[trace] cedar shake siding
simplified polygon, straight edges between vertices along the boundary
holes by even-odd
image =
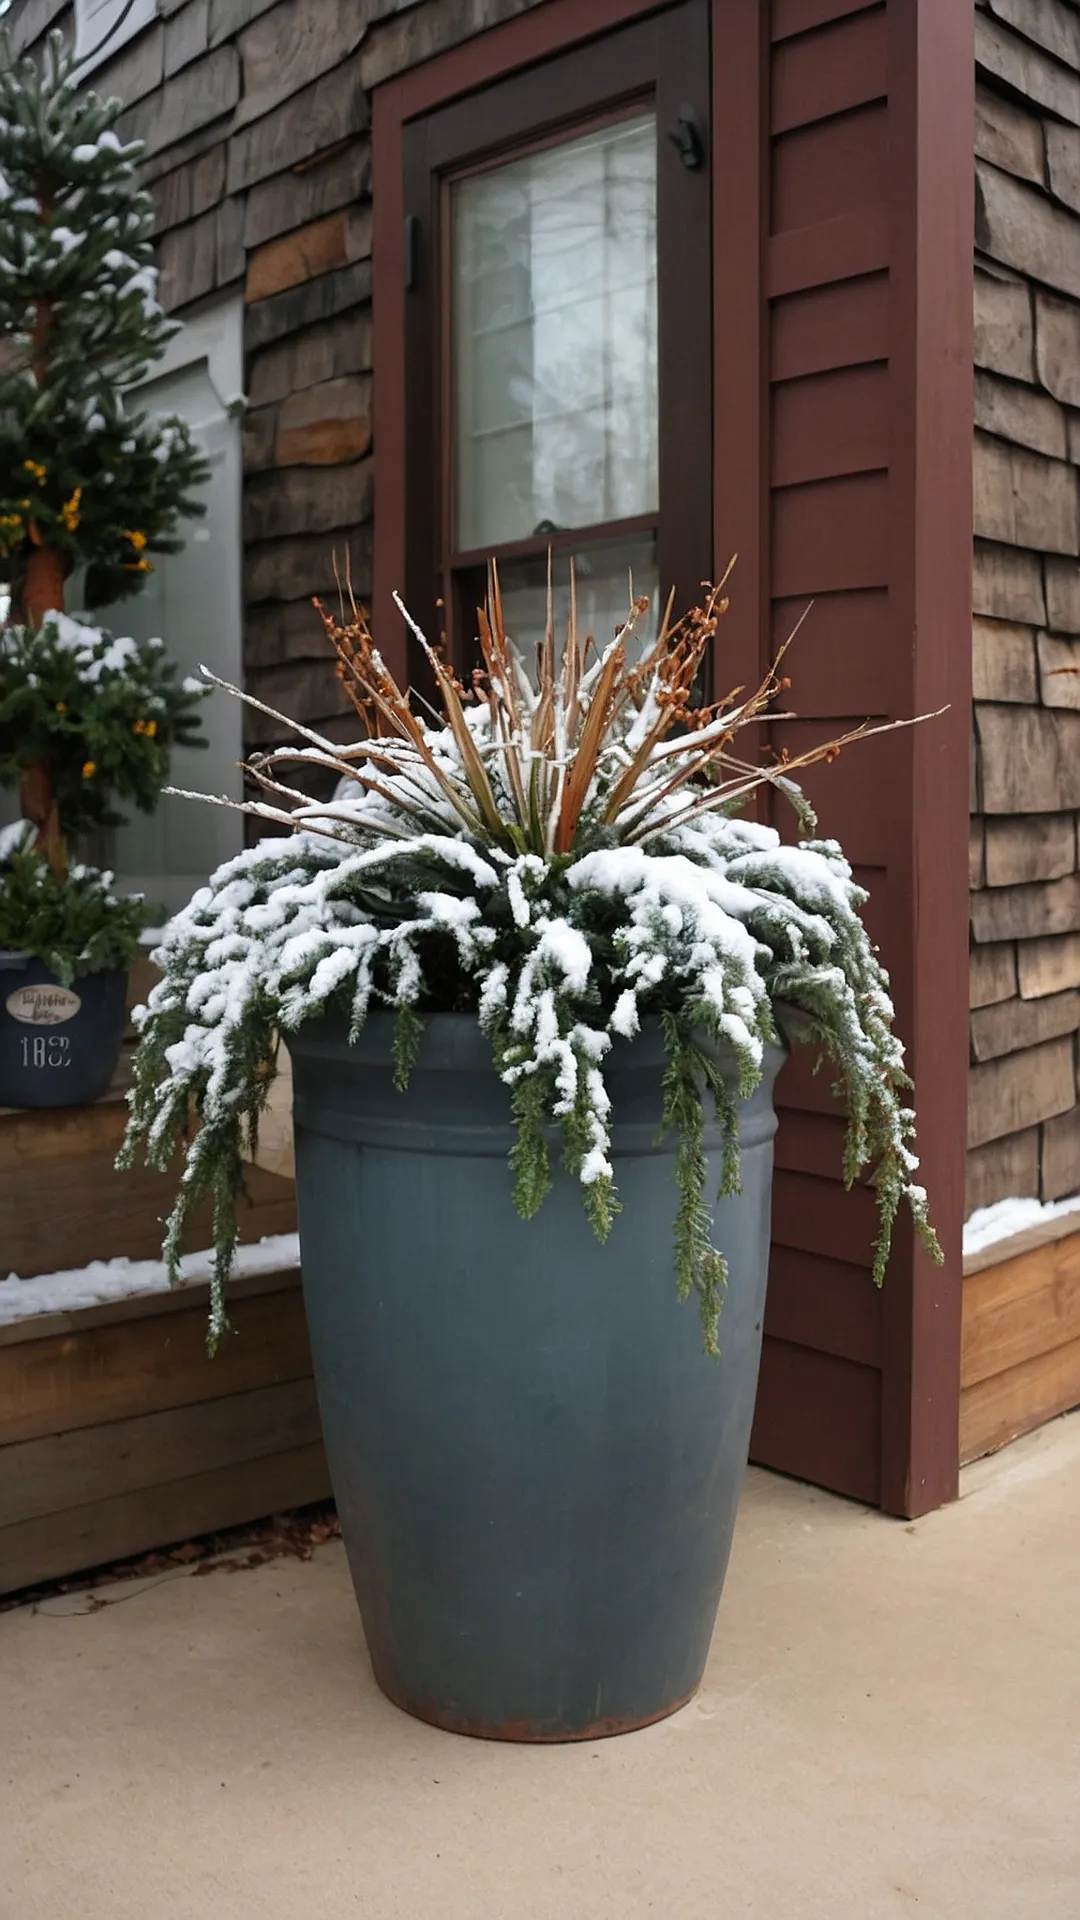
[[[971,1046],[967,1194],[969,1210],[1013,1194],[1053,1200],[1080,1190],[1080,1107],[1077,1103],[1077,1034],[1080,1027],[1080,884],[1076,833],[1080,810],[1080,29],[1080,11],[1072,0],[991,0],[977,7],[974,530],[973,651],[974,761],[970,857],[971,915]]]

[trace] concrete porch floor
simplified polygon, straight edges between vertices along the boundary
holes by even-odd
[[[678,1717],[634,1735],[575,1747],[524,1749],[450,1737],[409,1719],[384,1701],[371,1680],[340,1544],[324,1546],[308,1564],[278,1561],[245,1573],[100,1589],[105,1608],[86,1614],[86,1594],[0,1615],[0,1920],[338,1920],[357,1915],[385,1920],[717,1920],[750,1914],[763,1920],[1076,1920],[1080,1913],[1080,1416],[1071,1416],[966,1473],[961,1503],[909,1526],[759,1471],[750,1473],[704,1690]]]

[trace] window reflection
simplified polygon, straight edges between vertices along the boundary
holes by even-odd
[[[654,512],[658,505],[656,216],[656,127],[652,113],[627,119],[460,181],[453,188],[454,544],[458,552],[484,549],[557,529],[585,527]]]

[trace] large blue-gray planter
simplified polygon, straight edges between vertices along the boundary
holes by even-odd
[[[392,1087],[390,1016],[373,1016],[353,1047],[336,1021],[312,1022],[291,1040],[303,1285],[331,1476],[376,1680],[392,1701],[421,1718],[461,1733],[531,1742],[590,1738],[638,1727],[676,1711],[698,1688],[712,1635],[746,1463],[760,1356],[768,1255],[775,1077],[785,1055],[770,1048],[762,1087],[742,1108],[742,1193],[717,1204],[715,1238],[731,1268],[718,1363],[704,1355],[697,1304],[676,1299],[672,1244],[675,1139],[656,1145],[664,1058],[659,1030],[616,1045],[606,1066],[613,1103],[613,1157],[623,1208],[605,1245],[594,1240],[576,1184],[554,1160],[555,1187],[532,1222],[519,1219],[511,1201],[509,1097],[473,1018],[432,1017],[407,1094]],[[720,1184],[719,1132],[708,1132],[711,1192]]]

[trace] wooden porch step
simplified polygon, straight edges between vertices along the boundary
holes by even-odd
[[[209,1287],[201,1283],[0,1325],[0,1593],[327,1497],[328,1486],[298,1271],[240,1277],[232,1289],[233,1332],[213,1362],[205,1350]],[[108,1094],[90,1107],[46,1111],[0,1110],[0,1276],[49,1273],[123,1256],[136,1260],[159,1258],[164,1222],[175,1195],[179,1167],[164,1176],[141,1166],[120,1175],[113,1166],[126,1127],[131,1035]],[[251,1166],[239,1217],[243,1242],[296,1231],[295,1189],[291,1178]],[[184,1243],[193,1252],[213,1242],[210,1205],[195,1210]],[[151,980],[146,968],[132,970],[131,999],[144,997]]]
[[[101,1100],[88,1107],[44,1110],[0,1109],[0,1278],[13,1271],[23,1277],[83,1266],[92,1260],[157,1258],[160,1253],[164,1223],[174,1200],[179,1167],[165,1176],[140,1165],[121,1175],[113,1167],[127,1123],[126,1095],[134,1037],[130,1032],[113,1083]],[[240,1234],[243,1242],[296,1230],[295,1190],[290,1177],[254,1166],[248,1170],[246,1196],[240,1207]],[[185,1241],[185,1250],[196,1251],[212,1243],[211,1205],[207,1201],[194,1212]],[[147,961],[131,969],[129,1004],[144,998],[155,976]]]
[[[233,1287],[233,1332],[213,1361],[204,1350],[209,1288],[201,1284],[0,1326],[0,1593],[328,1497],[330,1486],[323,1449],[298,1272],[242,1277]]]
[[[965,1464],[1080,1404],[1080,1234],[1071,1215],[1056,1223],[1058,1234],[969,1273],[964,1280],[960,1428],[960,1459]]]

